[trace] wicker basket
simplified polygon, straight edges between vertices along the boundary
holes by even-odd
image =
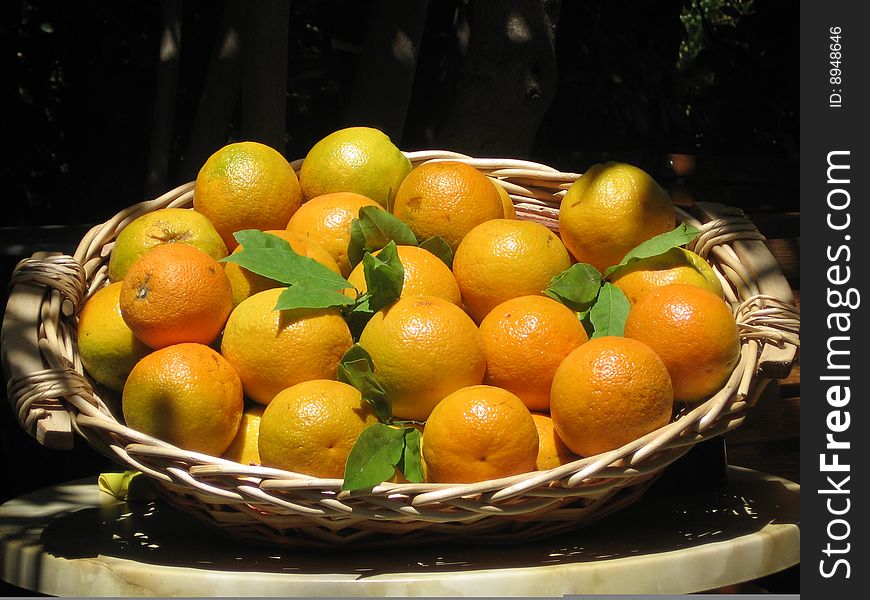
[[[117,233],[134,218],[159,208],[191,206],[194,186],[190,182],[153,200],[132,206],[89,231],[73,256],[40,254],[20,262],[14,274],[3,326],[3,362],[8,379],[8,394],[23,428],[47,446],[71,446],[73,431],[84,437],[92,447],[126,467],[140,470],[154,479],[170,501],[233,536],[293,546],[394,543],[466,538],[493,543],[539,538],[586,524],[635,501],[667,466],[700,441],[736,428],[770,379],[786,377],[797,355],[799,319],[790,289],[757,230],[738,210],[711,204],[696,204],[690,214],[678,209],[678,218],[702,230],[692,249],[709,259],[723,284],[741,333],[741,359],[723,389],[702,404],[685,406],[669,424],[618,449],[548,470],[471,484],[384,484],[362,492],[341,492],[341,480],[324,479],[268,468],[244,465],[180,449],[126,427],[119,419],[119,398],[92,382],[82,369],[75,340],[77,313],[88,296],[106,283],[108,259]],[[431,160],[460,160],[495,178],[510,193],[520,219],[533,220],[558,232],[558,207],[565,190],[579,175],[524,161],[472,158],[442,150],[406,153],[414,165]]]

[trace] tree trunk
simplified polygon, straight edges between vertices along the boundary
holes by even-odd
[[[556,0],[519,0],[511,2],[479,1],[473,3],[469,44],[452,107],[436,138],[437,146],[476,155],[526,157],[530,152],[539,126],[555,95],[558,76],[554,47],[560,1]]]
[[[259,0],[248,4],[246,23],[243,39],[242,111],[241,132],[243,139],[261,142],[274,148],[283,154],[285,149],[287,92],[288,43],[290,11],[290,3],[286,0]]]
[[[206,76],[183,161],[182,175],[184,182],[194,178],[208,157],[225,143],[228,138],[231,118],[238,104],[241,84],[242,62],[242,50],[240,30],[245,13],[245,4],[243,0],[227,0],[213,51],[209,63]]]
[[[160,193],[166,189],[172,143],[173,128],[180,67],[179,63],[181,38],[182,0],[163,0],[163,20],[159,52],[154,110],[153,115],[146,184],[146,194],[150,196]]]
[[[364,125],[376,127],[385,132],[396,144],[400,143],[414,79],[420,43],[426,21],[428,0],[409,2],[402,0],[374,0],[371,10],[360,61],[345,120],[350,125]]]

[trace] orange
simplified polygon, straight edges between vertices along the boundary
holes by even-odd
[[[460,307],[462,303],[459,288],[455,278],[449,267],[441,260],[433,254],[422,248],[411,246],[397,246],[398,256],[404,270],[404,276],[401,297],[425,295],[438,296]],[[350,274],[348,281],[361,294],[367,292],[367,285],[364,273],[364,267],[361,262]],[[375,256],[381,253],[377,251]]]
[[[123,281],[120,294],[120,307],[123,318],[138,339],[154,349],[184,342],[211,343],[218,337],[232,309],[232,290],[221,264],[197,248],[183,244],[164,244],[153,248],[133,263]]]
[[[631,304],[635,303],[641,295],[651,290],[675,283],[683,283],[702,287],[722,298],[724,294],[721,284],[711,266],[697,254],[682,248],[673,248],[663,254],[635,261],[615,272],[612,277],[612,282],[623,291]]]
[[[329,253],[339,267],[342,275],[347,277],[351,269],[347,253],[350,240],[350,229],[352,220],[359,217],[360,209],[367,206],[374,206],[380,208],[379,204],[365,196],[350,192],[337,192],[316,197],[308,201],[296,212],[287,225],[286,229],[316,243]]]
[[[389,208],[403,179],[411,169],[411,163],[382,131],[367,127],[350,127],[329,134],[314,145],[304,159],[300,172],[300,181],[305,198],[310,199],[333,192],[354,192],[372,199],[385,208]]]
[[[539,440],[539,446],[536,464],[538,470],[548,470],[579,459],[564,443],[556,432],[552,419],[548,414],[533,412],[532,416],[537,429]]]
[[[221,344],[221,353],[239,372],[247,396],[261,404],[268,404],[279,391],[304,381],[318,379],[336,379],[338,362],[353,342],[348,326],[337,309],[300,309],[279,311],[274,309],[279,296],[285,288],[273,288],[256,294],[243,301],[235,308],[226,324]]]
[[[164,208],[142,215],[134,220],[121,230],[116,239],[109,262],[109,280],[113,282],[122,280],[132,264],[143,254],[155,246],[166,243],[184,243],[198,248],[217,260],[227,256],[227,247],[210,221],[203,215],[190,209],[172,208]]]
[[[424,421],[439,401],[457,389],[482,382],[486,366],[483,347],[477,327],[460,308],[446,300],[432,296],[404,297],[377,312],[366,325],[358,342],[372,357],[375,375],[391,399],[393,412],[397,418]]]
[[[260,425],[259,440],[259,450],[263,465],[322,478],[343,478],[346,460],[360,433],[368,426],[378,421],[374,412],[356,388],[341,382],[329,380],[312,380],[297,384],[280,392],[265,409]]]
[[[576,313],[557,301],[543,296],[522,296],[504,302],[495,307],[480,323],[480,333],[486,356],[487,367],[484,383],[503,388],[515,394],[532,410],[549,410],[551,382],[557,368],[565,357],[578,346],[587,340],[587,335]]]
[[[740,351],[740,340],[735,320],[728,305],[719,296],[699,287],[686,284],[673,284],[646,293],[632,306],[625,324],[625,335],[646,343],[660,356],[667,368],[673,383],[675,399],[682,402],[703,401],[722,388],[738,362]]]
[[[273,148],[256,142],[240,142],[225,146],[216,152],[205,162],[196,179],[193,202],[194,209],[209,218],[222,238],[230,252],[238,245],[232,233],[247,229],[271,230],[284,228],[302,202],[302,192],[295,172],[283,156]]]
[[[557,434],[573,452],[582,456],[589,456],[615,449],[663,426],[669,422],[673,404],[673,390],[668,372],[663,362],[649,346],[636,340],[622,337],[605,336],[589,340],[569,354],[556,371],[551,391],[550,413]]]
[[[284,285],[276,281],[249,271],[238,264],[230,262],[224,262],[223,267],[232,288],[233,306],[237,306],[241,301],[258,292]],[[328,253],[317,244],[296,233],[283,230],[271,230],[264,232],[281,238],[288,242],[293,250],[298,254],[313,259],[336,273],[340,274],[339,267]],[[236,254],[242,251],[242,246],[237,246],[232,254]]]
[[[675,226],[675,211],[668,195],[644,170],[624,163],[609,162],[592,166],[570,186],[561,203],[559,219],[559,228],[563,242],[577,261],[590,264],[602,272],[608,267],[619,263],[628,252],[642,242],[659,234],[672,230]]]
[[[537,430],[531,414],[519,398],[509,392],[492,386],[478,385],[460,389],[447,396],[434,408],[424,428],[422,450],[429,482],[467,483],[500,478],[535,470],[539,444]]]
[[[122,317],[119,303],[121,282],[117,282],[99,289],[86,301],[79,315],[77,334],[78,348],[83,367],[93,379],[113,390],[120,392],[130,371],[139,360],[152,350],[136,338]]]
[[[219,457],[231,443],[239,427],[244,406],[242,386],[237,373],[217,352],[201,344],[183,343],[158,350],[143,358],[131,371],[122,393],[122,412],[128,427],[185,449]]]
[[[495,306],[509,299],[526,295],[539,294],[550,285],[552,278],[570,267],[571,263],[569,254],[557,236],[541,224],[527,221],[496,219],[480,224],[470,231],[456,251],[453,263],[453,271],[459,286],[466,309],[476,322],[480,322]]]
[[[455,250],[466,234],[477,225],[491,219],[503,218],[504,213],[501,197],[491,181],[483,173],[464,163],[445,161],[424,163],[411,171],[402,183],[396,197],[393,213],[408,225],[420,241],[437,235],[441,237]]]
[[[247,407],[243,412],[237,434],[227,449],[223,453],[222,458],[246,465],[261,465],[258,446],[259,428],[265,406],[257,404]]]
[[[494,179],[490,178],[499,194],[502,204],[503,209],[502,216],[507,219],[516,219],[516,212],[514,204],[507,191],[503,186],[497,183]]]

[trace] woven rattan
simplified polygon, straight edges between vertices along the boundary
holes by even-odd
[[[150,201],[131,206],[86,233],[73,256],[37,255],[17,267],[4,322],[3,358],[8,378],[8,394],[23,428],[48,445],[68,445],[68,428],[85,438],[92,447],[128,468],[139,469],[157,481],[168,500],[230,535],[292,546],[397,543],[445,538],[497,543],[538,538],[590,523],[636,500],[663,469],[699,442],[738,427],[771,378],[784,377],[795,361],[800,321],[789,288],[754,225],[738,210],[711,204],[698,204],[688,212],[678,209],[678,218],[702,230],[692,248],[711,262],[724,287],[741,334],[741,359],[723,388],[704,403],[682,406],[671,423],[618,449],[549,470],[471,484],[385,483],[370,490],[342,493],[340,480],[323,479],[257,466],[248,466],[180,449],[130,429],[119,420],[119,396],[99,387],[83,372],[74,338],[78,311],[87,297],[106,283],[108,260],[117,234],[136,217],[159,208],[191,206],[194,186],[190,182]],[[520,219],[538,222],[558,233],[558,211],[562,196],[579,174],[566,173],[532,162],[501,159],[477,159],[441,150],[406,153],[414,165],[431,160],[462,160],[496,179],[510,194]]]

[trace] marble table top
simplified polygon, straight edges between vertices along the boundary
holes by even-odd
[[[686,593],[707,590],[769,575],[799,562],[799,487],[790,481],[730,466],[727,486],[690,492],[652,488],[641,501],[591,526],[542,541],[513,546],[436,545],[379,550],[293,551],[230,541],[190,516],[159,501],[125,503],[99,491],[95,478],[47,488],[0,505],[0,576],[9,583],[46,594],[69,596],[550,596],[596,593]]]

